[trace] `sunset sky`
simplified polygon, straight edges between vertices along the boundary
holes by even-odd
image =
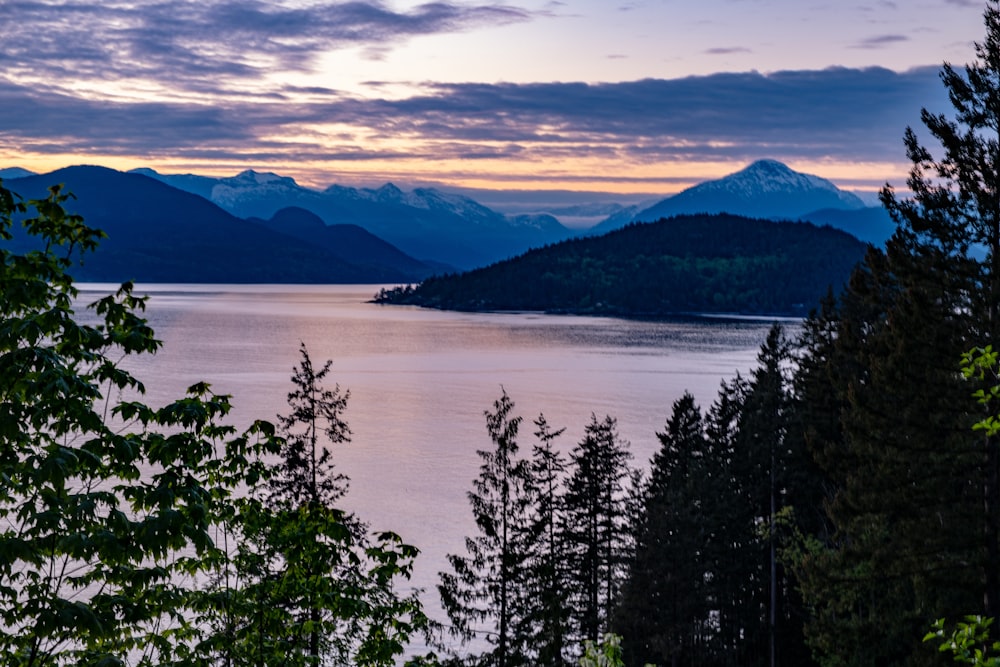
[[[574,190],[662,194],[737,170],[754,159],[771,157],[849,188],[874,189],[888,180],[901,184],[906,168],[901,139],[905,125],[918,125],[920,106],[946,112],[948,103],[936,73],[943,61],[961,65],[974,58],[973,42],[983,37],[982,2],[975,0],[664,0],[482,1],[177,0],[149,1],[6,0],[0,4],[0,167],[21,167],[41,172],[73,164],[100,164],[121,169],[148,166],[163,172],[232,175],[245,168],[278,172],[311,186],[433,183],[477,188]]]

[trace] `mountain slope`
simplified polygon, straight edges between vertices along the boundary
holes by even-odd
[[[433,260],[464,268],[482,265],[523,252],[528,248],[568,238],[572,234],[554,218],[534,219],[504,216],[464,196],[449,194],[430,188],[420,188],[406,192],[389,183],[377,189],[357,188],[334,185],[321,192],[300,186],[291,178],[248,170],[230,178],[212,179],[212,184],[193,176],[161,175],[146,169],[144,173],[180,188],[201,194],[208,192],[208,198],[234,215],[267,219],[283,208],[297,207],[316,213],[327,225],[350,224],[359,226],[396,246],[411,256]]]
[[[34,175],[34,173],[25,169],[17,167],[11,167],[9,168],[4,168],[0,169],[0,178],[5,179],[14,179],[26,177]]]
[[[400,288],[380,294],[377,301],[459,310],[532,310],[626,316],[661,317],[685,313],[806,314],[831,286],[838,291],[864,253],[866,245],[842,231],[806,223],[770,221],[720,214],[685,216],[648,223],[636,223],[602,236],[575,239],[532,251],[510,260],[458,275],[431,277],[415,288]]]
[[[356,225],[327,225],[317,216],[311,212],[296,206],[278,210],[270,220],[248,219],[265,227],[309,243],[312,247],[320,248],[345,261],[373,272],[385,272],[387,267],[393,267],[398,273],[410,276],[410,280],[421,280],[434,272],[428,265],[407,255],[394,246]]]
[[[42,198],[50,184],[62,183],[75,197],[65,203],[68,211],[81,214],[88,225],[104,230],[108,235],[97,252],[85,257],[83,266],[73,270],[80,280],[172,282],[238,282],[364,283],[412,280],[415,275],[427,276],[428,270],[417,274],[385,265],[375,270],[342,258],[353,254],[347,249],[339,254],[257,223],[237,218],[203,198],[139,174],[124,173],[101,167],[81,166],[4,182],[7,187],[26,198]]]
[[[758,160],[742,170],[720,179],[700,183],[634,214],[629,218],[619,215],[602,222],[593,229],[593,233],[602,233],[624,225],[629,221],[652,221],[676,215],[707,213],[724,213],[758,218],[795,220],[810,212],[825,209],[851,210],[864,208],[864,204],[857,196],[840,190],[828,180],[815,176],[794,171],[782,163],[772,160]]]

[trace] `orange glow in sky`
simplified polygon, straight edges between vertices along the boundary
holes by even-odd
[[[0,41],[0,165],[42,172],[74,164],[99,164],[118,169],[151,167],[163,172],[228,176],[248,168],[291,176],[306,186],[431,183],[476,188],[543,189],[670,194],[696,182],[730,173],[759,158],[774,158],[852,189],[874,190],[886,181],[902,182],[907,167],[900,138],[906,126],[919,123],[919,107],[947,104],[934,73],[943,60],[960,64],[974,58],[973,42],[982,36],[982,8],[975,1],[929,0],[919,3],[836,3],[795,0],[704,0],[698,3],[620,0],[425,3],[421,1],[358,2],[267,0],[235,13],[213,0],[179,0],[169,5],[45,0],[21,7]]]

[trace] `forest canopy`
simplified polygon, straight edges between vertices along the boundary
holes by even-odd
[[[804,316],[830,288],[839,292],[853,268],[864,256],[865,245],[844,232],[807,223],[766,221],[723,214],[675,217],[652,223],[635,223],[602,236],[574,239],[530,251],[518,257],[464,273],[429,278],[414,288],[404,287],[379,292],[376,302],[471,311],[517,310],[641,317],[659,317],[695,313],[730,313]]]

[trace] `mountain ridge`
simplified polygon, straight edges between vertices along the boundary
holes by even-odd
[[[406,281],[427,277],[434,270],[412,258],[398,267],[362,252],[362,246],[336,248],[330,243],[319,244],[300,239],[266,225],[233,216],[209,200],[142,174],[122,172],[98,166],[77,166],[4,182],[5,186],[26,199],[46,197],[48,186],[60,182],[73,197],[65,202],[66,211],[82,215],[86,223],[109,234],[96,253],[86,255],[82,266],[74,266],[73,273],[79,280],[164,282],[371,283]],[[24,239],[15,238],[14,243],[24,243]]]
[[[818,176],[795,171],[779,161],[771,159],[760,159],[740,170],[721,178],[702,182],[640,210],[625,210],[609,217],[591,229],[591,233],[602,233],[621,227],[630,222],[648,222],[677,215],[727,213],[743,216],[776,220],[809,220],[813,212],[824,210],[859,211],[867,207],[858,196],[840,189],[830,181]],[[880,231],[869,235],[871,240],[882,235]]]
[[[335,184],[320,191],[300,186],[293,179],[268,172],[245,170],[233,177],[215,179],[209,190],[209,183],[191,175],[161,175],[152,170],[143,171],[151,177],[200,194],[208,191],[210,200],[238,217],[268,219],[281,209],[293,206],[307,210],[317,215],[327,224],[355,224],[391,243],[413,257],[469,268],[512,256],[530,247],[568,238],[573,234],[553,217],[506,216],[462,195],[447,193],[434,188],[416,188],[406,192],[390,182],[378,188],[357,188]]]

